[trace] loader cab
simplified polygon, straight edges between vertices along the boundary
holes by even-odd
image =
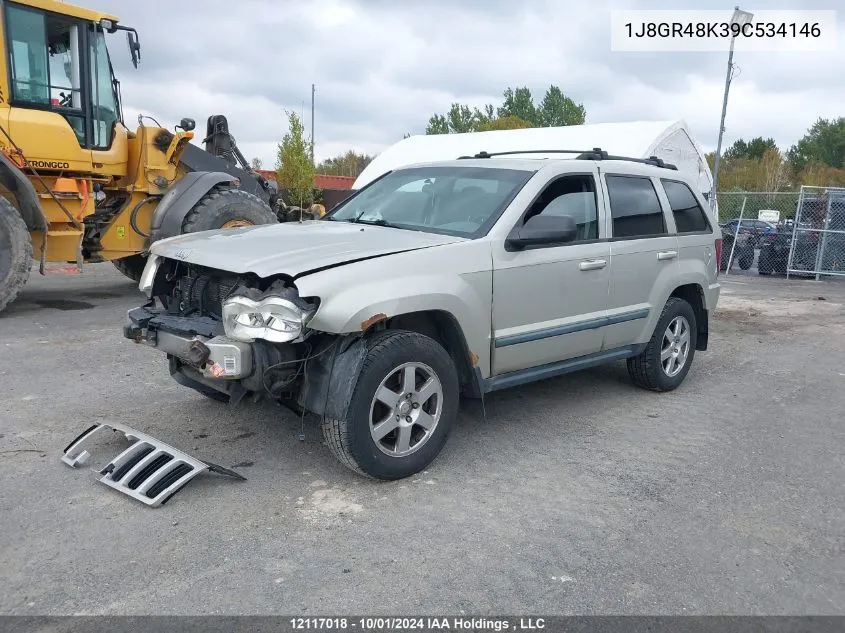
[[[57,11],[51,11],[36,6],[14,2],[2,2],[7,95],[0,105],[11,106],[8,114],[7,131],[29,160],[44,169],[99,171],[98,167],[125,163],[127,135],[121,111],[119,84],[114,75],[106,42],[106,32],[117,30],[116,20],[108,19],[92,20],[85,10],[70,11],[75,7],[49,2]]]

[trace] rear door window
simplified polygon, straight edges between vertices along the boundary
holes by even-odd
[[[613,238],[626,238],[630,239],[666,235],[667,231],[665,219],[657,194],[650,178],[638,176],[609,175],[605,177],[609,196],[613,229]]]

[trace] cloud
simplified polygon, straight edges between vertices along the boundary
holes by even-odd
[[[259,156],[267,167],[274,164],[276,145],[286,130],[285,110],[302,111],[309,128],[311,84],[316,84],[316,152],[318,159],[351,149],[374,153],[401,139],[405,132],[422,133],[431,114],[445,111],[453,101],[477,106],[500,102],[504,87],[528,85],[538,101],[549,84],[555,84],[576,101],[585,104],[588,122],[684,118],[707,149],[715,148],[728,53],[622,53],[610,51],[610,10],[634,8],[701,8],[692,0],[562,2],[558,0],[404,0],[240,0],[151,0],[119,3],[114,0],[89,0],[91,6],[120,14],[121,22],[139,29],[143,58],[138,70],[132,68],[120,35],[111,36],[110,49],[121,82],[128,124],[132,127],[139,112],[150,114],[169,126],[185,116],[196,118],[201,139],[208,115],[224,113],[246,157]],[[750,53],[737,48],[735,62],[740,70],[732,85],[726,127],[726,144],[740,137],[771,136],[784,148],[795,142],[817,118],[845,115],[844,28],[839,21],[839,51],[827,53]],[[757,9],[795,8],[792,2],[775,0],[758,2]],[[814,8],[836,8],[837,0],[821,0]]]

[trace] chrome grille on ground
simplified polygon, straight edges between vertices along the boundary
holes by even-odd
[[[150,506],[157,507],[165,503],[186,484],[197,475],[209,470],[240,479],[246,479],[235,472],[217,465],[199,460],[147,435],[120,424],[111,423],[93,425],[73,441],[66,449],[62,461],[73,467],[85,464],[92,457],[85,447],[96,436],[102,436],[106,430],[123,433],[131,445],[97,471],[101,476],[99,481]]]

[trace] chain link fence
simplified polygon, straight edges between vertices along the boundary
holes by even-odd
[[[793,225],[792,237],[787,266],[787,275],[814,273],[817,280],[822,275],[845,276],[845,188],[802,186]]]
[[[798,192],[724,192],[718,194],[719,222],[722,228],[723,244],[722,269],[727,275],[744,271],[748,274],[814,277],[818,279],[824,276],[845,276],[845,188],[802,186]]]

